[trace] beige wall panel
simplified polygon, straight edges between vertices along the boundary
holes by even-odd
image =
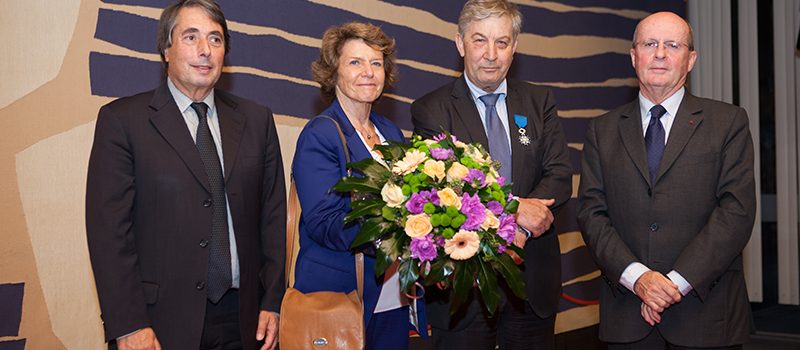
[[[41,141],[16,155],[16,166],[20,195],[40,281],[54,332],[68,349],[103,349],[103,341],[100,314],[89,261],[84,224],[85,213],[84,202],[88,159],[95,123],[90,122]],[[79,324],[80,332],[75,328]]]
[[[0,61],[0,96],[0,108],[29,93],[56,76],[61,68],[64,57],[71,39],[78,15],[81,0],[24,0],[3,0],[0,16],[0,45],[3,49],[3,57]]]

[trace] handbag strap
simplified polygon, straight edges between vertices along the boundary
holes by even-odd
[[[289,196],[287,203],[287,256],[289,260],[286,263],[286,270],[287,276],[286,281],[287,287],[292,287],[294,283],[296,244],[299,245],[298,235],[299,229],[299,220],[301,209],[299,200],[293,175],[292,174]],[[363,253],[359,252],[354,255],[357,281],[357,288],[359,300],[363,300],[364,259]],[[342,144],[345,156],[346,164],[351,163],[350,158],[348,144],[339,124],[336,120],[326,115],[320,115],[316,118],[324,118],[330,120],[335,125]],[[351,176],[351,170],[347,168],[347,175]]]

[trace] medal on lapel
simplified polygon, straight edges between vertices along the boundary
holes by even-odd
[[[526,127],[528,123],[527,117],[523,115],[515,114],[514,116],[514,120],[518,128],[519,136],[519,141],[522,145],[527,146],[530,144],[531,140],[529,136],[525,133],[527,132]]]

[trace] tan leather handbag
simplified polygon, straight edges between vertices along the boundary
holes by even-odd
[[[286,263],[287,289],[281,305],[279,334],[280,350],[339,350],[364,349],[365,329],[363,322],[363,279],[364,259],[362,253],[357,253],[355,257],[357,284],[357,289],[349,293],[324,292],[303,293],[293,288],[294,280],[295,261],[299,245],[298,231],[301,210],[294,180],[292,177],[287,209],[287,259]],[[350,163],[349,154],[346,141],[338,123],[330,117],[320,116],[332,120],[336,126],[343,145],[347,163]]]

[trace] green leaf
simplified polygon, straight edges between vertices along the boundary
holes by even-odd
[[[478,269],[478,274],[477,279],[480,292],[486,308],[490,315],[494,315],[497,309],[499,303],[500,297],[497,278],[493,269],[489,262],[485,262],[481,259],[477,259]]]
[[[473,283],[475,280],[475,271],[476,269],[474,259],[470,259],[456,262],[456,266],[454,276],[452,296],[449,312],[451,316],[455,314],[466,301],[473,287]]]
[[[352,211],[347,214],[344,219],[344,223],[346,224],[359,219],[369,217],[380,216],[386,203],[380,198],[375,198],[373,199],[354,201],[351,202]]]
[[[400,261],[398,268],[399,277],[400,281],[401,291],[405,293],[411,294],[413,288],[415,283],[419,277],[419,267],[415,260],[416,259],[407,258]]]
[[[515,199],[509,202],[505,205],[505,211],[509,213],[516,213],[518,209],[519,203],[519,201]]]
[[[375,276],[378,277],[383,275],[387,268],[393,263],[394,259],[392,259],[390,255],[382,249],[376,249]]]
[[[349,177],[341,179],[337,184],[333,185],[333,189],[339,192],[359,192],[376,193],[380,193],[383,186],[379,184],[373,180],[368,178]]]
[[[497,260],[493,260],[491,263],[494,269],[502,274],[506,282],[516,296],[524,300],[528,300],[525,290],[525,284],[522,278],[521,272],[519,268],[508,254],[500,254]]]
[[[387,168],[371,158],[366,158],[366,159],[353,163],[347,164],[347,167],[361,171],[366,177],[376,181],[377,182],[384,182],[391,176],[391,172]]]
[[[524,262],[525,258],[525,253],[524,249],[517,246],[513,244],[511,244],[507,246],[507,249],[509,249],[515,252],[519,257],[523,259]]]
[[[430,286],[435,284],[439,282],[445,282],[448,286],[450,283],[449,278],[454,271],[455,267],[454,262],[448,258],[444,257],[435,260],[431,265],[431,268],[428,274],[424,276],[423,281],[426,286]]]
[[[383,221],[382,217],[377,217],[366,220],[362,225],[360,230],[349,247],[356,248],[369,242],[377,240],[387,233],[391,231],[391,227],[397,227],[391,223]]]
[[[381,210],[381,214],[384,219],[388,221],[393,221],[396,219],[396,215],[395,210],[387,206],[384,206]]]
[[[398,160],[402,159],[405,155],[405,149],[402,143],[398,144],[390,141],[388,145],[378,145],[374,146],[374,149],[380,152],[383,158],[390,161]]]

